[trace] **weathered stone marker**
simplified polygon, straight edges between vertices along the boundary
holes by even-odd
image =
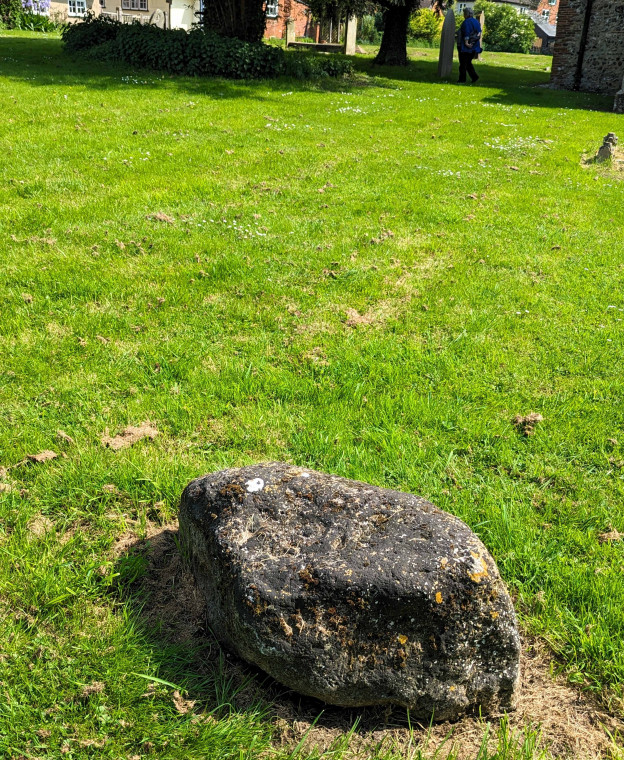
[[[492,558],[478,538],[464,523],[419,497],[284,464],[271,463],[217,472],[192,481],[182,495],[179,520],[183,546],[188,552],[195,577],[207,600],[208,622],[218,639],[228,648],[294,690],[336,705],[357,706],[392,703],[410,708],[413,716],[424,719],[450,720],[480,708],[485,712],[511,707],[518,679],[520,646],[513,606]]]
[[[357,16],[353,15],[348,15],[346,23],[345,34],[344,51],[346,55],[356,55],[357,35]]]
[[[615,133],[610,132],[605,137],[602,145],[599,149],[595,157],[595,162],[600,163],[612,159],[615,154],[615,149],[618,143],[618,139]]]
[[[295,25],[295,21],[292,17],[286,20],[286,41],[285,43],[287,47],[296,41]]]
[[[157,26],[159,28],[164,29],[166,26],[166,17],[164,13],[161,9],[156,9],[151,15],[149,20],[149,24]]]
[[[438,66],[438,77],[444,79],[450,77],[452,72],[454,51],[456,44],[455,16],[453,11],[450,7],[446,13],[441,33]]]
[[[482,31],[482,35],[480,40],[480,44],[483,53],[483,49],[484,51],[483,35],[485,31],[485,13],[481,12],[479,16],[479,23]],[[482,53],[478,54],[478,60],[483,60]]]

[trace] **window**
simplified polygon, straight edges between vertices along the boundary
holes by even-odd
[[[274,18],[278,16],[279,12],[278,0],[267,0],[266,5],[266,16],[269,17]]]
[[[68,0],[68,16],[84,16],[86,13],[86,0]]]
[[[549,0],[549,5],[554,6],[557,4],[557,0]]]
[[[550,10],[548,9],[543,9],[541,12],[542,18],[547,21],[549,21],[550,17]]]
[[[148,11],[148,0],[122,0],[122,10],[139,10]]]
[[[104,9],[106,8],[106,4],[105,0],[99,0],[100,8]]]

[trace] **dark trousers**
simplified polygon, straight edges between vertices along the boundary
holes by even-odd
[[[466,83],[466,74],[468,73],[473,83],[479,78],[474,68],[472,61],[479,56],[478,54],[473,52],[459,52],[459,82]]]

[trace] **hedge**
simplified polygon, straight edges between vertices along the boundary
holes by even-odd
[[[234,38],[228,38],[197,28],[189,32],[180,29],[168,30],[140,23],[124,24],[115,19],[89,15],[83,23],[66,26],[62,33],[65,51],[71,54],[82,54],[97,60],[124,62],[136,67],[194,76],[218,76],[237,79],[258,78],[272,78],[287,74],[301,79],[317,76],[341,76],[352,72],[352,63],[345,57],[286,52],[280,48],[262,43],[245,42]]]

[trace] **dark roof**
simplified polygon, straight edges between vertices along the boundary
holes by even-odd
[[[556,26],[552,25],[545,21],[541,20],[534,20],[534,24],[536,28],[542,31],[545,36],[553,38],[556,38],[557,30]]]

